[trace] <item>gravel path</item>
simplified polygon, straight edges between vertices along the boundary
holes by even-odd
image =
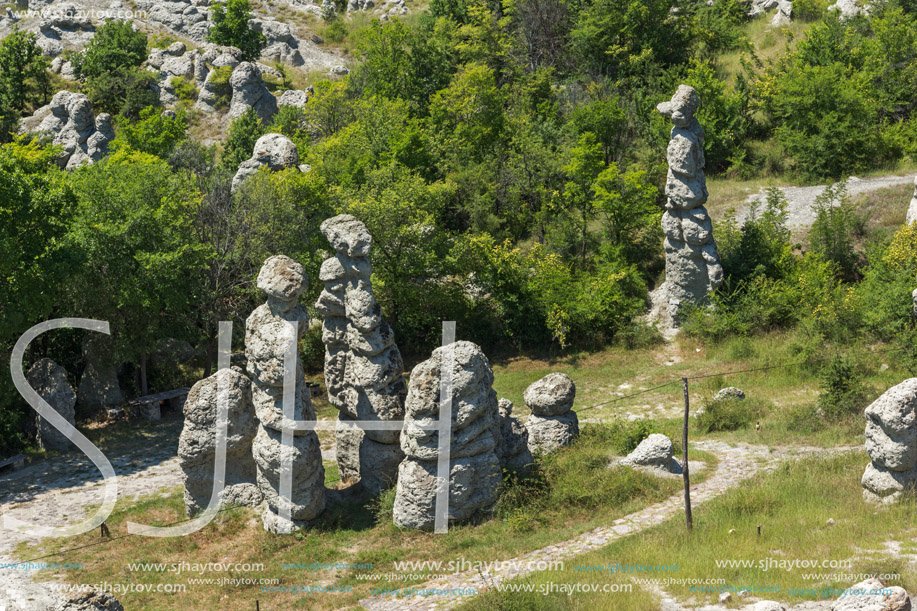
[[[859,447],[824,448],[806,447],[771,448],[743,443],[734,445],[718,441],[706,440],[695,443],[692,447],[713,453],[719,461],[715,472],[704,481],[691,487],[692,507],[696,507],[759,473],[772,470],[785,460],[818,453],[858,450]],[[614,541],[660,524],[670,519],[683,510],[683,495],[679,493],[642,510],[615,520],[611,525],[597,528],[566,541],[539,549],[507,561],[503,566],[522,565],[530,561],[551,560],[566,560],[603,547]],[[453,608],[471,599],[466,595],[426,597],[419,596],[398,598],[381,596],[361,600],[360,604],[370,611],[439,611]],[[432,581],[414,586],[418,588],[461,589],[476,589],[489,588],[535,571],[517,568],[502,568],[482,573],[472,571],[451,575],[448,579]],[[675,600],[660,590],[659,594],[668,611],[679,611],[683,609]],[[711,609],[725,609],[725,607],[711,607]],[[813,610],[819,607],[804,607]]]
[[[811,226],[815,219],[815,214],[812,209],[812,205],[817,197],[824,191],[826,185],[806,187],[780,187],[786,197],[789,205],[788,227],[793,228],[802,228]],[[914,183],[915,173],[901,176],[888,176],[860,179],[852,176],[848,181],[847,186],[848,195],[852,197],[861,194],[893,186]],[[749,205],[756,201],[764,202],[765,194],[763,190],[759,193],[751,196],[747,200]],[[751,209],[746,208],[737,212],[737,221],[743,222]],[[907,210],[909,199],[902,202],[902,210]]]

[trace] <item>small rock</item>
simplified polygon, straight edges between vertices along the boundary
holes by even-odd
[[[717,392],[713,399],[716,401],[727,399],[737,399],[742,400],[746,398],[745,392],[738,388],[732,387],[726,387]]]
[[[724,592],[719,595],[718,601],[722,604],[728,603],[732,598],[732,596],[730,592]]]
[[[832,525],[836,524],[836,522],[833,518],[829,518],[826,523],[828,525]]]
[[[311,41],[316,44],[322,44],[324,41],[321,37],[316,34],[311,34],[310,37]]]

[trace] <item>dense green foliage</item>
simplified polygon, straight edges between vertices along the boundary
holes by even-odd
[[[0,142],[8,142],[11,132],[15,132],[15,122],[24,111],[47,101],[50,94],[50,82],[47,60],[36,43],[37,37],[33,33],[22,31],[17,29],[0,43]]]
[[[245,61],[256,61],[267,42],[265,36],[251,27],[250,22],[252,18],[251,8],[248,0],[228,0],[224,3],[218,2],[211,7],[211,18],[213,22],[207,37],[208,41],[220,45],[237,47],[241,50]]]

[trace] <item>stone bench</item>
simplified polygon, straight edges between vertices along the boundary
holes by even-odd
[[[171,410],[181,411],[190,389],[186,387],[169,391],[149,395],[131,400],[128,404],[131,415],[137,417],[141,417],[147,420],[159,420],[161,417],[161,404],[167,401]]]
[[[25,467],[26,466],[27,456],[20,454],[18,454],[10,458],[0,461],[0,473],[16,471]]]

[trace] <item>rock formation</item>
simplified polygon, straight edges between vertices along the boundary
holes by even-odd
[[[682,473],[681,463],[673,457],[673,443],[666,435],[655,433],[650,435],[645,439],[627,456],[621,460],[619,464],[659,469],[671,473]]]
[[[735,387],[725,387],[717,392],[713,398],[714,401],[718,401],[728,399],[737,399],[742,400],[746,398],[744,391]]]
[[[569,444],[579,433],[578,417],[572,409],[575,397],[575,385],[570,377],[561,373],[551,373],[530,385],[524,393],[525,404],[533,411],[526,421],[525,426],[528,432],[528,448],[532,454],[546,454]]]
[[[499,434],[495,435],[497,446],[497,453],[501,466],[505,469],[518,472],[526,472],[534,461],[528,446],[529,434],[523,423],[519,420],[511,416],[513,403],[507,399],[500,399],[498,403],[498,411],[500,423]]]
[[[95,415],[98,411],[123,404],[125,400],[119,385],[115,363],[111,355],[111,339],[93,333],[87,335],[82,344],[82,353],[85,366],[77,392],[77,405],[81,413],[85,416]]]
[[[888,390],[865,410],[867,423],[865,428],[866,450],[871,459],[862,478],[864,500],[876,502],[892,503],[898,500],[904,490],[913,488],[917,480],[917,378],[910,378]]]
[[[915,178],[914,187],[915,185],[915,190],[912,198],[909,205],[906,216],[906,223],[909,224],[917,221],[917,178]]]
[[[182,78],[193,84],[197,88],[201,88],[206,80],[209,72],[206,62],[200,51],[196,50],[187,51],[184,43],[175,42],[166,49],[154,48],[151,51],[146,63],[147,69],[157,74],[157,77],[161,103],[166,106],[175,104],[178,100],[174,90],[173,79]]]
[[[831,611],[911,611],[912,607],[907,591],[899,586],[890,587],[885,585],[877,578],[871,578],[851,586],[831,607]]]
[[[862,15],[867,16],[870,10],[869,2],[860,2],[857,0],[837,0],[835,3],[828,7],[828,11],[839,11],[841,20],[844,20]]]
[[[75,416],[76,394],[68,382],[66,370],[49,358],[43,358],[34,364],[27,373],[27,380],[29,384],[55,411],[66,419],[71,425],[75,425]],[[44,449],[62,451],[71,450],[72,442],[47,421],[35,413],[38,445]]]
[[[267,46],[262,50],[261,57],[268,60],[298,67],[306,64],[298,48],[299,44],[290,26],[279,21],[268,19],[253,19],[251,23],[252,29],[261,32],[267,40]]]
[[[477,345],[464,340],[436,349],[430,358],[416,366],[411,373],[400,445],[407,456],[399,467],[393,518],[397,526],[426,530],[433,529],[435,522],[435,503],[437,484],[437,461],[439,454],[439,432],[418,427],[439,422],[441,371],[442,360],[447,349],[454,351],[453,386],[451,420],[451,446],[449,466],[448,512],[449,522],[469,519],[476,511],[488,511],[496,502],[502,481],[499,460],[495,451],[494,431],[498,425],[498,401],[492,388],[493,373],[486,357]]]
[[[297,167],[299,158],[296,145],[288,138],[282,134],[270,133],[259,138],[254,147],[252,158],[241,163],[233,179],[231,189],[234,192],[250,177],[257,173],[262,166],[267,166],[272,172],[292,167]]]
[[[282,431],[284,426],[283,395],[285,353],[289,344],[300,339],[308,327],[308,317],[305,309],[297,300],[308,284],[302,265],[285,256],[279,255],[267,259],[257,278],[257,287],[267,294],[267,301],[254,310],[246,322],[245,343],[248,373],[252,386],[252,400],[259,423],[253,446],[253,453],[257,468],[257,483],[268,504],[262,516],[264,528],[272,532],[287,533],[295,526],[318,516],[325,507],[324,471],[318,437],[314,431],[299,430],[293,431],[291,516],[293,524],[286,522],[280,515],[281,502],[280,495]],[[293,420],[315,420],[309,391],[305,384],[303,366],[297,349],[295,367],[295,383]]]
[[[40,108],[31,116],[23,119],[20,124],[20,133],[30,132],[49,135],[53,138],[52,143],[63,148],[63,154],[58,160],[60,167],[71,170],[84,164],[91,164],[101,159],[107,151],[108,144],[115,137],[111,123],[111,116],[105,112],[94,118],[92,104],[85,94],[61,91],[54,95],[49,104]]]
[[[674,125],[667,151],[667,158],[669,167],[665,191],[667,197],[666,210],[662,218],[662,225],[665,236],[666,270],[664,283],[654,294],[655,307],[665,322],[677,326],[680,309],[687,304],[701,304],[706,302],[708,293],[720,285],[723,279],[723,272],[713,235],[711,219],[704,206],[708,196],[704,173],[704,131],[694,116],[700,104],[700,99],[693,88],[681,84],[672,99],[657,106],[659,112],[672,120]]]
[[[61,3],[44,8],[41,20],[38,24],[38,30],[36,43],[45,57],[57,57],[66,50],[76,51],[82,48],[91,40],[95,32],[95,28],[91,20],[80,16],[80,9],[72,3]]]
[[[179,464],[183,472],[185,508],[190,517],[208,506],[212,493],[215,468],[218,385],[221,380],[226,384],[228,416],[225,475],[225,486],[221,499],[222,505],[237,504],[255,507],[262,502],[262,494],[256,483],[256,467],[252,454],[252,444],[257,429],[250,380],[239,369],[223,369],[200,381],[191,388],[184,406],[184,425],[179,440],[178,450]]]
[[[403,376],[403,361],[392,330],[381,314],[381,309],[372,292],[370,253],[372,238],[364,224],[350,215],[339,215],[323,222],[320,229],[336,252],[321,265],[320,277],[325,287],[316,304],[317,311],[324,317],[322,338],[326,349],[324,370],[329,402],[339,410],[337,439],[337,458],[341,481],[360,482],[365,491],[375,494],[393,485],[403,456],[399,442],[399,430],[360,430],[346,424],[354,420],[379,421],[401,421],[404,416],[404,403],[407,390]]]
[[[261,70],[254,64],[250,62],[241,62],[233,71],[230,81],[232,89],[232,96],[228,116],[229,120],[235,119],[245,113],[249,108],[253,108],[264,124],[268,124],[277,110],[277,99],[266,87],[263,80]]]

